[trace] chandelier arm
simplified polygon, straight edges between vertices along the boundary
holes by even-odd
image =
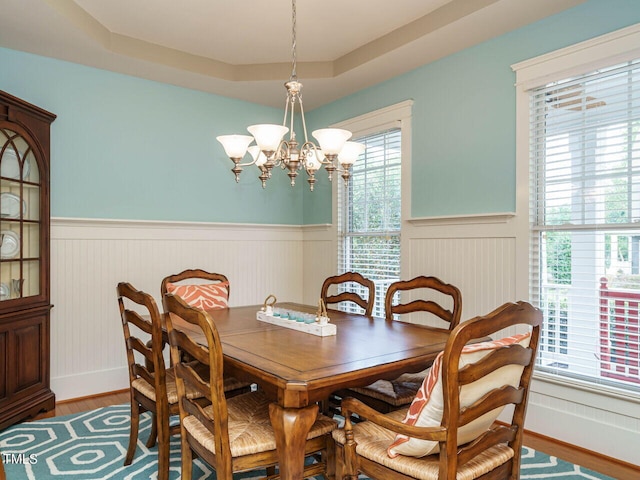
[[[335,162],[325,157],[320,159],[320,156],[316,155],[316,157],[322,165],[333,165],[338,173],[343,173],[348,171],[351,169],[345,169],[339,161]],[[314,142],[306,141],[301,148],[301,154],[310,150],[313,149],[316,154],[318,153],[318,149]],[[306,154],[304,158],[306,159]]]
[[[310,151],[313,150],[314,152],[314,157],[318,158],[317,157],[317,150],[315,145],[311,142],[305,141],[300,148],[300,158],[301,156],[300,164],[300,168],[304,168],[308,175],[313,175],[317,169],[309,169],[307,159]]]
[[[235,165],[242,167],[250,166],[255,164],[257,160],[258,159],[254,159],[254,160],[248,163],[238,163]]]
[[[289,143],[285,140],[282,140],[277,148],[273,154],[275,162],[274,161],[274,166],[282,166],[284,169],[284,163],[284,159],[288,157],[290,153]]]
[[[305,141],[301,147],[300,152],[301,150],[301,155],[304,151],[305,154],[309,152],[311,150],[313,150],[316,155],[318,153],[318,149],[316,145],[311,141]]]
[[[308,151],[312,149],[316,155],[316,157],[321,164],[324,165],[332,164],[333,163],[322,156],[317,155],[319,150],[317,146],[314,142],[310,141],[305,141],[301,148],[301,153],[304,151]]]

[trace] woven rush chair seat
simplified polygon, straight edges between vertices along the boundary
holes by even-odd
[[[234,397],[227,401],[230,450],[232,457],[239,457],[276,449],[276,442],[273,429],[270,422],[268,406],[270,402],[262,392],[255,392]],[[190,416],[184,419],[184,427],[191,435],[197,441],[207,450],[215,451],[215,440],[207,428],[195,416]],[[313,425],[307,438],[309,440],[329,433],[336,428],[336,421],[320,414]],[[204,408],[204,413],[212,419],[212,406]]]
[[[374,462],[413,478],[423,480],[433,480],[439,478],[439,460],[438,455],[429,455],[425,457],[418,458],[401,455],[395,458],[390,458],[387,452],[387,447],[396,439],[396,433],[369,421],[357,423],[353,427],[354,436],[357,440],[356,450],[357,454]],[[460,467],[456,476],[456,480],[471,480],[489,472],[503,464],[513,457],[514,450],[505,444],[501,444],[484,452],[476,458]],[[408,408],[403,408],[384,415],[389,418],[401,422],[407,413]],[[342,446],[346,443],[345,433],[343,429],[339,429],[332,432],[334,440]]]
[[[175,404],[178,400],[178,395],[173,367],[165,370],[165,378],[167,399],[170,404]],[[154,387],[142,378],[138,378],[132,382],[132,387],[150,399],[156,402],[156,391]],[[224,387],[225,392],[232,392],[245,387],[246,383],[238,380],[233,377],[224,378]],[[201,395],[198,389],[188,388],[186,392],[186,396],[191,399],[200,397]],[[204,365],[196,365],[195,370],[205,379],[208,375],[208,368]]]

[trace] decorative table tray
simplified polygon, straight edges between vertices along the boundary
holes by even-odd
[[[287,328],[319,336],[327,336],[336,335],[337,331],[336,325],[329,323],[321,324],[316,321],[312,323],[306,323],[303,321],[280,317],[264,311],[258,311],[256,316],[257,320]],[[304,314],[301,312],[289,312],[295,314]]]

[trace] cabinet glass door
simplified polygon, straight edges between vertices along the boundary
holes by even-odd
[[[41,293],[40,271],[41,195],[41,188],[39,168],[32,148],[26,139],[16,132],[5,128],[0,131],[0,301],[36,296]]]

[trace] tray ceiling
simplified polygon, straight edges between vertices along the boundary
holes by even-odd
[[[291,0],[181,0],[0,0],[3,13],[0,17],[0,46],[273,106],[282,106],[285,93],[283,85],[291,73]],[[579,4],[585,0],[404,0],[393,2],[385,0],[298,0],[297,5],[297,73],[304,86],[305,106],[311,109],[514,29]]]

